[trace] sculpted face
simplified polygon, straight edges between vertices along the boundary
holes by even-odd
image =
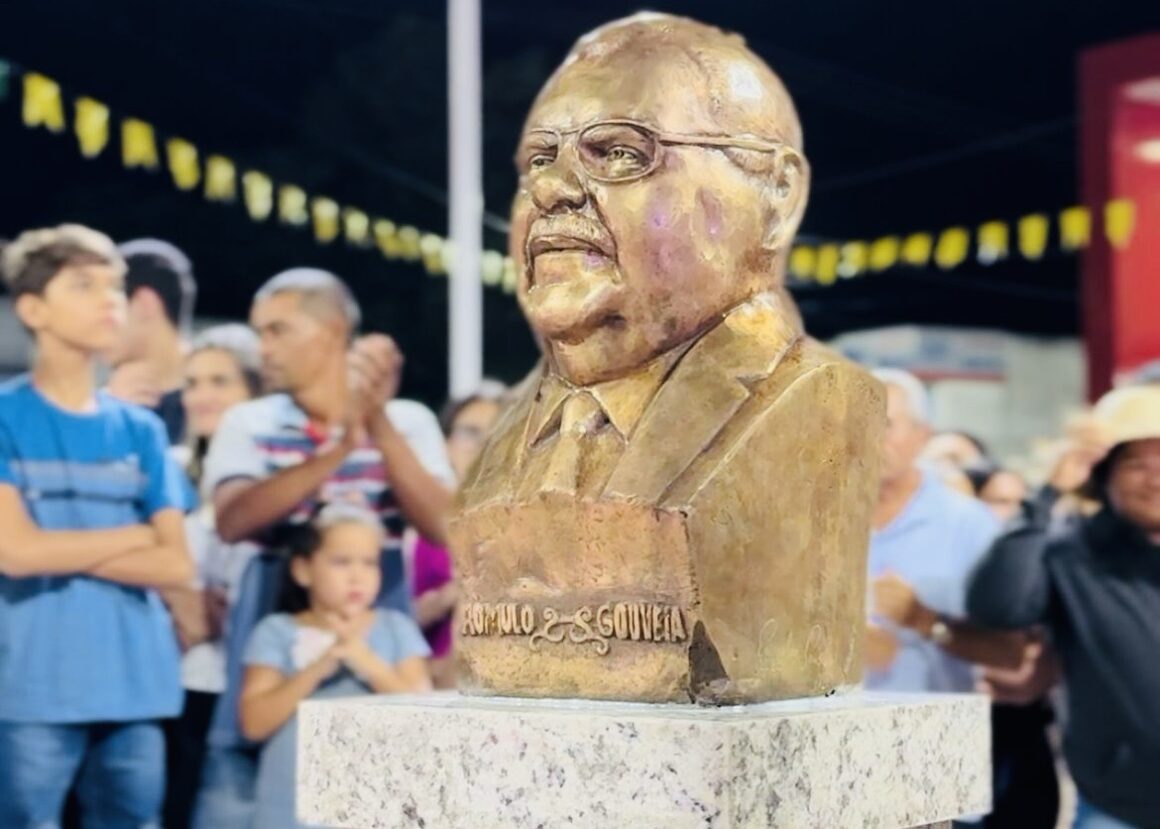
[[[753,295],[777,287],[784,257],[804,210],[808,174],[799,152],[800,130],[791,102],[775,76],[736,39],[692,21],[666,18],[616,24],[585,39],[545,87],[529,115],[516,157],[521,182],[512,210],[511,252],[520,273],[519,300],[533,328],[545,342],[551,366],[572,383],[586,384],[622,376],[711,327],[724,313]]]

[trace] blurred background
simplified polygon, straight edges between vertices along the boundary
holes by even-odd
[[[1160,336],[1140,313],[1160,301],[1157,195],[1160,184],[1160,39],[1160,3],[1029,0],[945,4],[840,0],[786,4],[671,2],[664,7],[740,32],[784,79],[800,111],[815,182],[794,266],[794,289],[810,331],[865,362],[909,368],[931,384],[938,428],[970,427],[1002,454],[1032,462],[1029,440],[1058,432],[1072,410],[1160,354]],[[409,361],[404,393],[436,405],[447,391],[447,284],[439,248],[448,232],[447,35],[445,5],[405,0],[234,0],[230,2],[47,2],[5,3],[0,10],[0,60],[5,60],[0,108],[0,237],[65,220],[92,224],[118,239],[156,234],[189,252],[200,285],[199,322],[244,317],[254,288],[280,269],[304,263],[332,270],[351,282],[367,312],[368,327],[395,335]],[[579,34],[640,7],[610,0],[545,4],[488,0],[482,5],[484,236],[489,285],[484,292],[484,374],[512,383],[528,372],[537,351],[502,275],[507,210],[516,180],[510,157],[531,98]],[[25,364],[25,342],[6,309],[1,311],[0,372],[15,372]],[[107,138],[89,124],[90,159],[81,150],[79,96],[107,107]],[[173,137],[189,142],[203,162],[215,154],[230,164],[214,176],[167,145]],[[56,85],[64,121],[53,125],[52,90],[26,83],[31,72]],[[152,133],[123,136],[124,118],[140,119]]]

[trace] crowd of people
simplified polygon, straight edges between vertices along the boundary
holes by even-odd
[[[257,290],[246,324],[228,324],[191,334],[196,287],[189,259],[167,242],[140,239],[120,246],[88,227],[67,225],[24,233],[0,253],[0,271],[18,317],[36,343],[30,372],[0,385],[0,827],[294,827],[295,711],[304,699],[454,688],[452,621],[457,595],[443,524],[455,489],[505,404],[506,389],[492,382],[442,413],[398,397],[404,359],[391,338],[363,331],[358,304],[338,276],[305,267],[281,272]],[[888,402],[881,479],[869,551],[865,685],[878,691],[987,692],[993,697],[994,810],[979,825],[1052,829],[1061,813],[1053,730],[1061,722],[1067,766],[1080,791],[1077,829],[1160,826],[1160,700],[1160,535],[1160,387],[1144,384],[1113,391],[1095,407],[1091,435],[1071,442],[1044,486],[1034,490],[969,434],[933,434],[930,398],[922,382],[899,369],[877,369]]]
[[[361,335],[359,306],[340,279],[321,270],[293,269],[271,278],[255,296],[249,324],[221,325],[190,336],[196,285],[189,260],[172,245],[153,239],[117,245],[92,229],[69,225],[27,232],[3,249],[1,270],[17,316],[36,342],[32,371],[0,386],[0,827],[294,827],[294,711],[303,698],[452,687],[451,616],[456,596],[442,525],[457,476],[471,463],[501,405],[504,389],[495,383],[449,406],[441,421],[420,403],[397,398],[403,358],[389,337]]]
[[[880,369],[874,373],[887,389],[887,424],[880,489],[870,547],[866,686],[873,689],[933,692],[984,691],[992,696],[993,812],[978,820],[988,827],[1056,827],[1062,814],[1056,755],[1050,735],[1054,721],[1061,725],[1066,768],[1079,791],[1075,829],[1125,829],[1160,826],[1160,795],[1147,781],[1160,779],[1160,673],[1151,661],[1160,650],[1160,385],[1146,381],[1108,393],[1067,440],[1046,483],[1033,491],[1014,470],[1003,468],[978,439],[963,433],[931,433],[931,403],[922,382],[900,370]]]

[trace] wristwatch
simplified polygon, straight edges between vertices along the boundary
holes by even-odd
[[[927,638],[940,647],[944,647],[952,642],[953,636],[951,628],[943,619],[939,618],[931,626],[929,634]]]

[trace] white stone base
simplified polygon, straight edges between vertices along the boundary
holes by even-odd
[[[710,710],[693,706],[459,696],[454,693],[304,703],[300,711],[298,793],[300,820],[348,828],[491,829],[573,827],[584,829],[735,829],[757,827],[792,829],[899,829],[937,824],[990,809],[990,733],[988,699],[969,695],[895,695],[862,693]]]

